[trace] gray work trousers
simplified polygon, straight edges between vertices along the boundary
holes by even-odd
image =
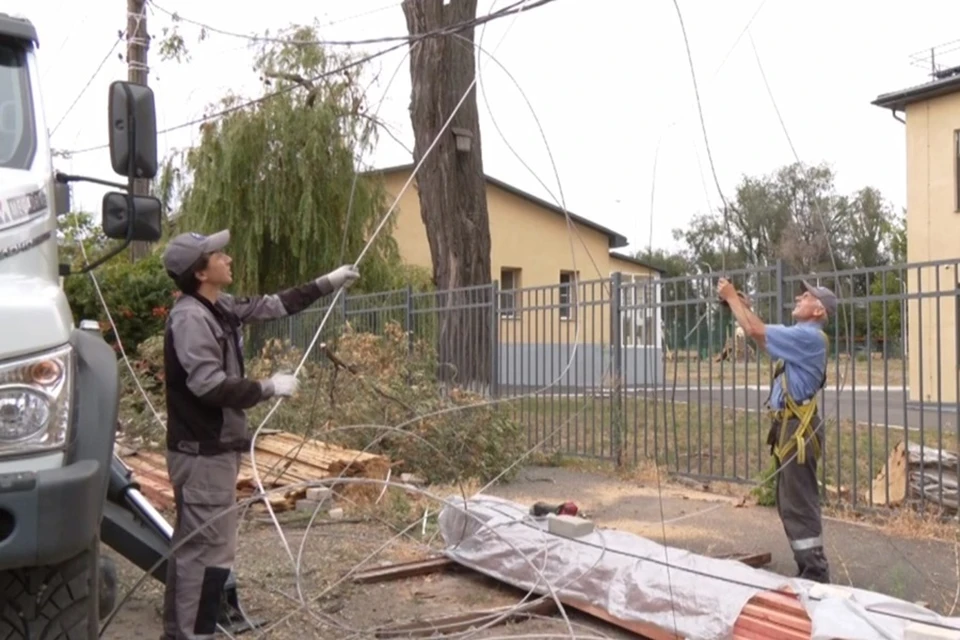
[[[174,492],[176,515],[173,538],[176,549],[168,560],[164,599],[164,635],[166,640],[205,640],[214,638],[225,583],[232,569],[236,553],[238,512],[235,508],[223,513],[236,505],[236,483],[239,471],[241,453],[227,453],[211,456],[199,456],[167,451],[168,472]]]
[[[829,583],[829,568],[823,545],[823,534],[817,474],[817,460],[812,441],[808,438],[805,442],[805,461],[801,465],[797,460],[795,447],[784,456],[787,461],[776,477],[776,502],[779,516],[798,567],[798,577],[824,583]],[[800,420],[791,417],[785,424],[775,419],[771,429],[770,442],[786,442],[796,434]],[[811,429],[816,431],[815,435],[822,455],[824,440],[819,416],[816,412],[811,421]],[[784,463],[775,457],[778,469]],[[781,428],[787,431],[781,439]]]

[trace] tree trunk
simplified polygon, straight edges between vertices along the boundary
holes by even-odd
[[[491,244],[475,85],[423,163],[417,176],[420,209],[431,252],[434,282],[437,288],[438,342],[441,376],[459,385],[484,388],[491,382],[491,363],[492,331]],[[419,163],[475,78],[474,28],[459,31],[462,38],[452,35],[425,38],[411,43],[410,69],[412,90],[410,111],[415,140],[413,155],[415,163]],[[477,0],[404,0],[402,7],[411,37],[476,18]],[[458,151],[454,129],[467,131],[472,135],[469,151]]]

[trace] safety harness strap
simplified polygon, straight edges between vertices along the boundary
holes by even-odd
[[[796,449],[797,453],[796,460],[798,464],[806,464],[806,441],[810,441],[813,448],[814,459],[819,459],[821,455],[821,448],[818,440],[815,436],[811,425],[818,406],[816,395],[826,385],[826,362],[822,380],[818,389],[811,398],[800,403],[796,402],[789,393],[784,362],[778,359],[774,371],[774,378],[782,376],[781,383],[785,404],[784,410],[775,411],[773,417],[780,421],[778,444],[773,449],[774,454],[781,462]],[[796,418],[799,422],[796,430],[792,436],[787,436],[786,423],[792,418]],[[821,335],[824,340],[827,354],[829,351],[829,339],[825,332],[821,331]]]

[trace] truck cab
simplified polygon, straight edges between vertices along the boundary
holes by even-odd
[[[38,33],[29,19],[0,13],[0,332],[0,638],[96,638],[100,619],[100,541],[108,489],[115,492],[113,477],[124,479],[113,455],[120,386],[115,352],[102,338],[97,321],[75,322],[59,278],[72,275],[58,263],[57,216],[69,211],[69,183],[83,180],[114,188],[103,198],[102,223],[106,236],[116,240],[114,248],[83,269],[76,278],[118,253],[134,240],[159,241],[161,229],[161,206],[155,198],[133,195],[133,179],[154,177],[157,171],[154,96],[147,87],[126,82],[113,82],[108,95],[106,121],[114,172],[127,179],[122,184],[55,172],[38,69]],[[131,486],[127,475],[123,493]],[[130,520],[144,519],[131,513]]]

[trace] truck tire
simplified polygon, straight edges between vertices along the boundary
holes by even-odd
[[[99,627],[100,574],[99,543],[98,537],[89,549],[58,565],[43,567],[36,567],[0,572],[0,640],[94,640],[98,637]]]

